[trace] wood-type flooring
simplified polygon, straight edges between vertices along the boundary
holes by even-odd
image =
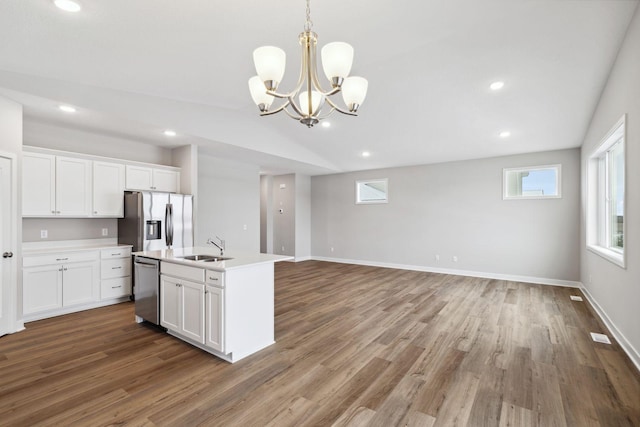
[[[0,426],[91,426],[114,425],[153,426],[539,426],[640,426],[640,374],[615,342],[611,345],[592,343],[589,332],[608,333],[586,302],[572,302],[569,295],[581,295],[576,289],[477,278],[312,261],[276,264],[276,344],[235,364],[229,364],[134,319],[132,302],[29,323],[25,331],[0,338]]]

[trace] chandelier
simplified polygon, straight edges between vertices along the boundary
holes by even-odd
[[[331,89],[327,91],[323,90],[318,80],[316,47],[317,43],[317,34],[312,31],[309,0],[306,0],[306,20],[303,33],[299,34],[299,42],[302,48],[300,77],[293,91],[286,93],[277,92],[278,85],[284,76],[286,57],[284,50],[273,46],[263,46],[253,51],[254,64],[258,75],[248,80],[251,97],[258,107],[262,116],[275,114],[283,111],[289,116],[310,128],[336,111],[348,115],[355,116],[366,95],[368,83],[363,77],[349,76],[353,59],[353,46],[343,42],[335,42],[325,45],[321,51],[323,70],[331,85]],[[346,109],[339,106],[329,97],[341,92]],[[284,100],[283,104],[273,110],[269,110],[275,97]],[[324,114],[322,110],[328,103],[330,110]]]

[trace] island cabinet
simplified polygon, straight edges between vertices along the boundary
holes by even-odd
[[[273,274],[273,263],[256,264],[245,267],[222,271],[204,267],[200,268],[170,262],[161,261],[160,297],[160,323],[172,335],[230,362],[235,362],[274,343]]]

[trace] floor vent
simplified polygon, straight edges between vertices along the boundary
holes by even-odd
[[[579,296],[571,295],[570,298],[573,301],[583,301],[583,298]]]
[[[608,337],[608,336],[604,334],[594,333],[590,333],[591,336],[593,341],[600,343],[609,344],[611,344],[611,342]]]

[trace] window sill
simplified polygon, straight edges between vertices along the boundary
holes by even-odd
[[[617,265],[623,268],[626,268],[624,254],[596,245],[592,245],[588,244],[587,249],[596,254]]]

